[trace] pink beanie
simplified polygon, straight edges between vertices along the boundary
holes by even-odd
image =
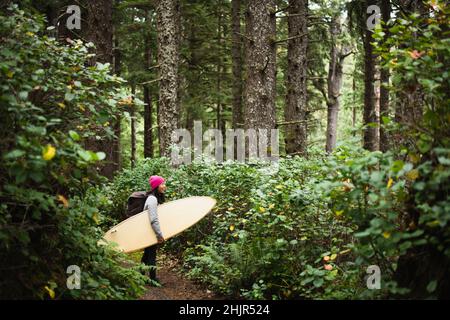
[[[153,190],[166,181],[165,180],[165,179],[160,176],[154,175],[156,176],[151,176],[149,179],[149,183],[151,187],[152,191]]]

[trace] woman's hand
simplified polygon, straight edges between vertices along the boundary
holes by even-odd
[[[158,238],[158,244],[161,244],[165,242],[165,239],[163,237],[159,237],[161,238]]]

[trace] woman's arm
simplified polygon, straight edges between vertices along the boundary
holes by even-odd
[[[150,195],[147,199],[146,204],[145,202],[144,210],[148,210],[149,218],[150,218],[151,226],[155,233],[159,241],[163,239],[164,239],[160,227],[159,220],[157,212],[157,201],[156,197]]]

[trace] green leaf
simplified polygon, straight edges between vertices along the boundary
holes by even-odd
[[[26,127],[26,129],[25,130],[33,135],[42,136],[46,135],[47,131],[45,127],[40,127],[29,125],[31,126]]]
[[[313,285],[317,288],[322,286],[324,282],[323,278],[316,278],[313,283]]]
[[[80,140],[80,137],[78,133],[72,130],[69,131],[69,136],[73,139],[71,140],[78,141]]]
[[[106,154],[103,152],[97,152],[96,154],[99,161],[104,160],[106,158]]]
[[[89,151],[83,150],[79,150],[77,153],[83,160],[87,162],[91,161],[91,155]]]
[[[75,97],[75,95],[69,92],[68,91],[65,95],[65,100],[69,102],[73,100]]]
[[[23,91],[19,92],[19,98],[23,100],[27,100],[28,96],[28,92],[26,91]]]
[[[26,154],[27,153],[23,150],[20,150],[16,149],[8,153],[4,156],[4,158],[9,160],[11,159],[15,159],[20,157]]]
[[[445,157],[438,157],[439,164],[440,163],[444,165],[450,165],[450,159]]]
[[[436,290],[437,286],[437,281],[435,280],[432,281],[431,280],[427,286],[427,291],[430,293],[434,292]]]

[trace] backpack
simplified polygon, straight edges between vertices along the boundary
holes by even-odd
[[[143,191],[137,191],[139,192],[134,192],[130,195],[128,199],[127,204],[126,218],[128,218],[132,216],[142,212],[144,210],[144,206],[146,201],[149,194],[147,192]]]

